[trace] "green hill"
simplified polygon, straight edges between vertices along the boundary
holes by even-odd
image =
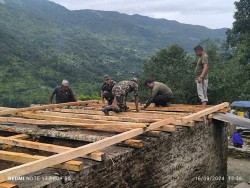
[[[1,94],[0,101],[1,105],[10,106],[23,106],[33,103],[46,103],[52,88],[59,84],[62,79],[69,79],[72,84],[72,88],[79,94],[90,95],[98,91],[102,77],[105,73],[109,74],[117,80],[126,79],[133,76],[140,76],[142,72],[142,63],[145,58],[149,57],[158,49],[173,44],[178,44],[185,48],[187,51],[191,51],[194,45],[198,43],[201,39],[210,38],[215,38],[224,39],[226,29],[213,30],[200,26],[189,25],[163,19],[153,19],[148,17],[137,15],[130,16],[116,12],[111,12],[88,10],[71,11],[55,3],[45,0],[3,0],[0,4],[0,51],[1,57],[0,62]]]

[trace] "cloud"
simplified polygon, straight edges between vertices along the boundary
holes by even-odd
[[[113,11],[117,11],[121,13],[132,14],[138,14],[148,16],[155,18],[162,18],[176,20],[180,22],[192,24],[198,24],[200,23],[207,27],[214,28],[231,27],[233,21],[234,3],[235,0],[211,0],[207,1],[193,0],[143,0],[103,0],[76,0],[72,1],[68,0],[51,0],[64,6],[69,9],[74,10],[87,9],[100,10]]]

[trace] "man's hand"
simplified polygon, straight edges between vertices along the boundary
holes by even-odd
[[[102,102],[102,107],[106,107],[108,105],[104,102]]]
[[[202,82],[202,78],[200,76],[196,81],[196,83],[201,83]]]
[[[113,106],[117,106],[117,102],[114,102],[110,105]]]

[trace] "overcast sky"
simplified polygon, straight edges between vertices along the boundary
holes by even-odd
[[[117,11],[121,13],[131,14],[138,14],[148,16],[154,18],[164,18],[170,20],[175,20],[179,22],[183,23],[206,26],[213,29],[226,27],[231,28],[234,20],[233,16],[235,9],[234,4],[235,0],[209,0],[205,1],[197,0],[49,0],[57,3],[62,5],[71,10],[89,9],[98,10]]]

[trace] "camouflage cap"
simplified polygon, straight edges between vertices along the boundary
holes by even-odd
[[[133,81],[137,83],[137,81],[138,81],[136,77],[131,78],[131,81]]]

